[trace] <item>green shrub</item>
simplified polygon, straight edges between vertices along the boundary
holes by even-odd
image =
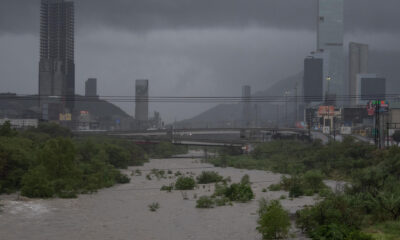
[[[159,203],[157,202],[153,202],[152,204],[148,205],[150,211],[154,212],[157,211],[160,207]]]
[[[207,196],[201,196],[196,202],[196,208],[213,208],[215,203],[213,199]]]
[[[252,190],[250,185],[246,184],[238,183],[234,183],[229,186],[226,184],[215,184],[215,188],[213,196],[216,197],[223,197],[230,201],[234,201],[245,202],[252,200],[254,198],[254,194]]]
[[[290,226],[290,220],[288,212],[284,210],[279,201],[275,200],[271,201],[272,202],[267,203],[265,199],[260,200],[258,213],[259,213],[258,225],[257,229],[262,235],[264,239],[285,239],[288,234]]]
[[[247,174],[245,174],[241,179],[240,183],[244,185],[250,185],[251,184],[249,175]]]
[[[52,197],[55,193],[53,184],[51,182],[47,176],[46,169],[42,166],[40,166],[30,170],[27,174],[25,174],[22,180],[22,184],[21,193],[24,197],[25,196],[32,198],[48,198]]]
[[[118,173],[116,176],[116,182],[120,184],[125,184],[130,182],[130,178],[126,175],[121,173]]]
[[[104,146],[104,148],[108,158],[108,162],[112,165],[117,168],[126,169],[129,165],[130,159],[130,155],[128,151],[122,147],[114,144],[109,144],[109,143]]]
[[[188,177],[180,176],[176,181],[175,185],[175,189],[178,190],[193,190],[195,186],[195,181],[192,177]]]
[[[217,197],[214,199],[216,206],[224,206],[228,203],[230,202],[229,198],[225,197]]]
[[[160,191],[164,191],[171,192],[173,189],[173,184],[172,184],[168,186],[163,185],[160,190]]]
[[[320,190],[326,187],[323,182],[324,177],[323,173],[318,170],[311,170],[309,171],[308,171],[304,174],[302,180],[303,178],[304,183],[306,186],[306,188],[310,189],[313,193],[317,193]]]
[[[242,184],[235,183],[225,189],[225,195],[229,200],[233,201],[246,202],[251,200],[254,198],[254,194],[250,186],[246,184]]]
[[[273,191],[280,191],[282,189],[280,184],[271,184],[268,188],[268,190]]]
[[[219,182],[223,180],[223,177],[218,174],[217,172],[211,171],[203,171],[198,177],[197,175],[197,180],[198,184],[203,184],[214,183]]]

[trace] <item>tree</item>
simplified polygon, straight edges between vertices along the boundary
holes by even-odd
[[[398,130],[396,130],[394,134],[392,136],[393,140],[398,144],[396,145],[399,145],[400,139],[400,131]]]
[[[259,213],[259,217],[257,230],[261,233],[264,239],[283,239],[287,237],[289,231],[290,225],[290,220],[288,212],[285,210],[283,208],[279,201],[275,200],[268,203],[265,199],[261,199],[260,202]]]
[[[0,136],[11,137],[15,136],[18,133],[13,129],[12,128],[10,121],[6,121],[3,125],[0,126]]]

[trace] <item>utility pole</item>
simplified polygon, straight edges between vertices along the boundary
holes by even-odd
[[[389,117],[388,117],[386,126],[387,128],[387,137],[386,135],[387,143],[387,148],[389,148]]]
[[[312,121],[311,117],[312,119],[312,114],[310,109],[309,109],[308,113],[309,111],[308,124],[308,133],[310,140],[311,138],[311,127]],[[307,114],[306,115],[307,117]]]
[[[288,100],[287,102],[287,96],[289,92],[287,91],[285,91],[285,128],[288,122],[287,119],[287,104]]]
[[[332,131],[334,131],[333,135],[334,133],[334,141],[336,141],[336,127],[335,120],[335,116],[333,116],[333,126],[334,130]]]
[[[280,104],[278,104],[277,107],[277,116],[276,114],[277,118],[277,128],[279,128],[280,119],[279,116],[280,113],[279,112]]]
[[[295,116],[294,120],[295,124],[295,126],[298,120],[298,101],[297,96],[298,98],[297,91],[297,82],[296,80],[295,89]]]

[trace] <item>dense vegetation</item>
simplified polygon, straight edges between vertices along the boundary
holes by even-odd
[[[284,239],[287,237],[289,230],[291,224],[290,223],[289,213],[285,210],[284,210],[282,206],[278,200],[274,200],[268,203],[265,199],[261,199],[259,203],[259,208],[258,213],[259,217],[257,230],[261,233],[264,239]]]
[[[223,179],[223,177],[216,172],[212,171],[203,171],[196,179],[198,184],[205,184],[221,182]]]
[[[297,197],[305,195],[307,196],[311,196],[317,193],[324,195],[329,192],[329,188],[323,183],[324,175],[320,171],[316,170],[310,170],[302,175],[294,175],[289,178],[284,176],[279,184],[274,184],[269,186],[269,190],[273,191],[284,190],[289,192],[289,197]]]
[[[371,236],[378,237],[375,239],[400,239],[400,235],[397,229],[400,225],[400,148],[396,146],[386,149],[380,150],[371,145],[358,142],[351,138],[345,138],[343,142],[334,142],[324,145],[317,141],[310,143],[291,141],[275,141],[259,145],[251,155],[246,156],[230,155],[222,152],[219,157],[209,160],[217,166],[230,166],[241,168],[268,170],[293,175],[289,178],[283,178],[279,185],[272,186],[272,188],[279,188],[289,191],[292,196],[309,195],[322,191],[326,189],[321,180],[325,178],[344,180],[349,183],[345,188],[334,192],[324,191],[323,197],[316,205],[307,207],[297,212],[297,225],[313,239],[372,239]]]
[[[60,197],[75,197],[80,193],[89,193],[105,187],[109,187],[117,183],[126,183],[130,181],[129,177],[120,173],[119,169],[123,169],[129,166],[140,165],[147,161],[149,154],[141,147],[129,141],[104,137],[88,138],[76,137],[67,129],[55,124],[40,124],[38,128],[34,128],[23,131],[13,130],[8,122],[0,127],[0,193],[11,193],[20,190],[22,195],[29,197],[46,198],[55,196]],[[168,154],[175,151],[168,149]],[[173,145],[169,148],[174,149]]]
[[[182,154],[186,154],[188,152],[188,148],[187,147],[182,145],[178,146],[173,144],[169,142],[160,142],[162,143],[151,145],[149,145],[143,146],[146,152],[148,152],[149,156],[152,158],[168,158],[174,155]]]
[[[230,185],[227,184],[227,181],[225,181],[221,184],[216,183],[214,193],[212,196],[203,196],[198,199],[196,207],[199,208],[211,208],[215,206],[223,206],[228,203],[235,202],[247,202],[253,199],[255,196],[251,188],[251,184],[248,175],[244,175],[239,183],[234,183]]]
[[[180,176],[176,181],[175,185],[175,189],[178,190],[193,190],[196,184],[194,179],[191,177]]]

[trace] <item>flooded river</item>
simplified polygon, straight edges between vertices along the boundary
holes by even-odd
[[[201,163],[199,159],[193,158],[175,158],[171,159],[153,159],[142,167],[133,167],[126,171],[130,176],[132,171],[139,169],[143,172],[141,176],[132,176],[130,184],[118,185],[90,195],[80,195],[77,199],[17,200],[15,195],[6,195],[0,196],[0,200],[3,205],[3,211],[0,215],[0,239],[9,240],[54,240],[91,239],[101,240],[110,239],[123,240],[127,239],[144,240],[237,240],[262,239],[256,230],[258,199],[263,197],[270,200],[279,198],[287,193],[281,191],[275,192],[262,192],[262,188],[266,188],[271,184],[279,182],[281,175],[258,170],[244,170],[229,168],[215,168],[208,164]],[[195,209],[196,197],[213,194],[213,185],[200,185],[198,189],[191,191],[174,191],[170,193],[160,190],[161,186],[174,182],[176,178],[174,174],[166,175],[172,178],[147,180],[146,175],[152,168],[170,170],[174,173],[179,171],[185,174],[192,174],[197,175],[204,171],[216,171],[225,177],[231,176],[232,182],[238,182],[245,173],[249,175],[256,198],[248,203],[235,203],[231,206],[218,207],[211,209]],[[288,210],[293,213],[304,205],[314,203],[313,197],[303,197],[294,200],[286,199],[281,201],[282,205]],[[155,212],[149,211],[148,205],[157,201],[161,207]],[[296,230],[297,239],[303,239]]]

